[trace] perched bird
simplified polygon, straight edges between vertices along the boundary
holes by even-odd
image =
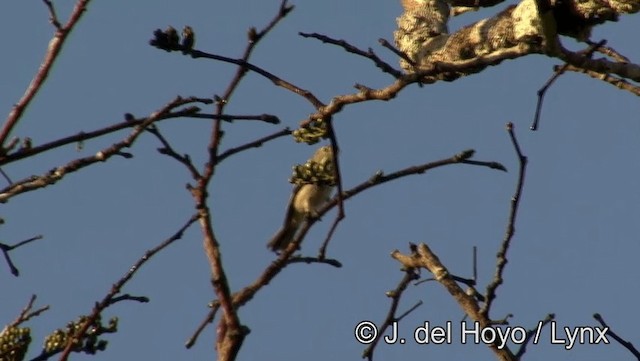
[[[193,49],[195,42],[195,34],[193,30],[190,26],[185,26],[182,31],[182,40],[181,44],[183,49],[182,51],[184,55],[185,54]]]
[[[170,49],[174,49],[178,46],[179,42],[179,36],[176,29],[171,26],[167,26],[169,27],[165,30],[166,37],[167,35],[168,48]]]
[[[273,236],[267,246],[275,252],[284,249],[293,241],[305,218],[317,217],[317,210],[325,204],[329,199],[334,186],[325,182],[316,182],[319,184],[301,184],[294,187],[293,191],[288,204],[282,228]],[[333,151],[331,146],[323,146],[317,150],[307,164],[314,162],[324,168],[332,172],[333,167]]]

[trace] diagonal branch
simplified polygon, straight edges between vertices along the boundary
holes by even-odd
[[[463,311],[473,320],[479,323],[482,328],[489,327],[495,323],[482,313],[475,298],[464,291],[458,284],[456,280],[449,271],[425,243],[421,243],[419,246],[411,245],[411,254],[403,254],[397,250],[392,252],[391,257],[395,259],[405,267],[424,268],[433,274],[436,281],[443,285],[448,292],[455,300]],[[486,343],[497,357],[503,361],[514,361],[515,357],[511,350],[507,347],[501,347],[499,342]]]
[[[13,321],[8,326],[14,327],[18,326],[23,323],[34,317],[36,317],[45,311],[49,310],[49,306],[44,306],[39,308],[35,310],[32,310],[37,297],[35,294],[30,297],[30,299],[28,303],[22,310],[19,316]]]
[[[409,176],[423,174],[432,169],[454,164],[465,164],[495,169],[496,162],[483,162],[479,161],[469,162],[474,153],[474,150],[467,150],[448,158],[402,169],[387,175],[379,172],[369,179],[354,187],[343,192],[342,197],[345,201],[369,189],[388,182]],[[253,298],[262,288],[268,284],[286,267],[291,264],[289,260],[296,251],[309,230],[319,218],[314,218],[304,222],[295,238],[283,252],[270,264],[266,268],[253,283],[232,295],[232,304],[234,309],[240,308]],[[196,332],[187,343],[187,347],[191,347],[196,342],[196,338],[208,323],[212,322],[216,312],[217,308],[211,310],[201,324]],[[317,211],[320,218],[340,202],[338,195],[330,201]],[[220,300],[216,300],[213,304],[218,304]]]
[[[12,130],[16,126],[25,110],[37,94],[48,77],[49,73],[59,54],[67,38],[78,22],[85,11],[90,0],[78,0],[76,3],[68,21],[64,26],[60,27],[57,23],[57,18],[50,2],[45,1],[50,10],[52,22],[57,29],[54,36],[49,43],[47,51],[38,71],[32,80],[22,97],[12,109],[0,131],[0,146],[4,147],[4,144]]]
[[[42,144],[43,145],[22,148],[14,152],[7,155],[0,155],[0,165],[4,165],[42,153],[52,149],[58,148],[70,144],[77,143],[96,138],[125,129],[140,126],[148,120],[148,118],[135,119],[132,114],[126,113],[124,121],[98,129],[86,132],[82,131],[74,135],[68,136]],[[200,110],[196,107],[191,107],[180,110],[157,114],[156,121],[186,117],[191,117]],[[180,101],[175,103],[175,106],[179,106],[197,102],[209,104],[213,101],[192,97],[188,98],[180,98]]]
[[[62,166],[57,167],[42,175],[38,176],[34,176],[12,184],[0,190],[0,203],[6,202],[11,198],[19,194],[42,188],[56,183],[65,177],[66,175],[100,162],[104,162],[115,155],[123,155],[122,150],[132,145],[145,130],[147,127],[167,114],[174,108],[182,104],[185,99],[178,97],[158,111],[154,112],[139,125],[135,126],[132,132],[126,138],[119,142],[96,153],[95,155],[76,159]],[[184,111],[197,111],[197,108],[189,110]]]
[[[622,338],[616,333],[610,329],[610,328],[599,313],[597,313],[592,316],[606,329],[605,334],[611,337],[624,347],[640,361],[640,351],[636,348],[635,348],[631,342],[627,341]]]
[[[419,276],[416,270],[412,268],[408,268],[404,270],[405,274],[394,290],[386,292],[386,295],[392,300],[385,319],[380,327],[378,327],[377,337],[375,338],[363,352],[362,357],[368,359],[369,361],[373,360],[373,354],[377,345],[381,339],[387,328],[391,327],[393,323],[399,321],[422,304],[422,300],[413,307],[401,315],[400,316],[396,316],[401,297],[409,284],[413,281],[419,278]]]
[[[305,38],[314,38],[323,42],[335,45],[341,47],[346,51],[372,60],[376,66],[382,70],[382,71],[391,75],[395,78],[399,78],[402,74],[401,72],[379,58],[371,48],[366,51],[362,50],[342,39],[338,40],[318,33],[307,33],[299,32],[299,35]]]
[[[249,62],[245,59],[235,59],[194,49],[188,53],[194,58],[201,58],[210,59],[237,65],[244,69],[250,70],[258,74],[271,81],[275,85],[281,87],[301,96],[308,100],[316,108],[323,106],[323,103],[310,92],[271,73]],[[223,97],[223,99],[229,99],[224,97]]]
[[[565,70],[575,72],[586,74],[592,78],[603,81],[620,89],[628,91],[636,96],[640,96],[640,86],[634,85],[627,81],[618,77],[607,74],[598,73],[594,71],[576,67],[572,65],[565,65]]]
[[[100,302],[96,302],[92,311],[81,328],[77,330],[64,349],[59,359],[61,361],[66,361],[72,350],[74,344],[73,340],[82,339],[90,327],[97,319],[100,315],[102,311],[119,300],[117,296],[128,281],[130,281],[139,269],[156,254],[164,249],[176,241],[182,238],[185,231],[194,223],[198,220],[198,215],[194,214],[173,235],[155,247],[149,250],[140,258],[130,268],[117,282],[113,284],[110,290]],[[130,300],[131,297],[124,297]]]
[[[290,135],[293,132],[288,128],[284,129],[274,133],[250,142],[244,144],[239,146],[228,149],[218,155],[217,162],[220,163],[225,159],[233,155],[252,148],[256,148],[260,147],[267,142],[281,137]]]

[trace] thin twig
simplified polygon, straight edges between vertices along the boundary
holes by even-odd
[[[62,29],[61,28],[62,26],[57,17],[56,11],[54,6],[52,2],[49,0],[43,0],[44,4],[47,6],[50,16],[49,21],[50,19],[51,24],[57,29],[55,30],[61,31]]]
[[[221,114],[223,115],[214,114],[196,113],[185,116],[188,118],[207,119],[219,119],[228,122],[232,122],[235,120],[255,120],[260,121],[271,124],[280,124],[280,119],[276,116],[270,114],[250,115],[231,115]]]
[[[70,144],[78,143],[129,128],[133,128],[147,123],[149,117],[139,119],[135,119],[132,114],[126,113],[124,121],[88,132],[82,131],[74,135],[65,137],[37,146],[21,149],[13,153],[6,155],[0,155],[0,165],[8,164],[29,157],[63,146]],[[154,112],[155,122],[167,119],[174,119],[188,116],[198,112],[197,107],[189,107],[175,111],[167,111],[160,114]],[[205,102],[205,99],[194,97],[188,97],[186,98],[178,97],[174,102],[173,108],[194,103],[201,103],[208,104],[212,101]]]
[[[591,70],[576,67],[572,65],[568,65],[565,70],[568,71],[576,72],[585,74],[595,79],[601,80],[614,86],[620,89],[628,91],[637,96],[640,96],[640,86],[634,85],[627,81],[618,77],[603,73],[599,73]]]
[[[40,176],[32,176],[23,180],[16,182],[5,188],[0,190],[0,203],[6,202],[11,198],[19,194],[42,188],[56,183],[62,179],[68,174],[72,173],[89,166],[106,161],[110,158],[117,155],[124,155],[122,149],[129,147],[133,144],[144,131],[149,126],[176,107],[183,103],[184,99],[178,97],[158,111],[152,114],[136,127],[133,130],[128,136],[121,141],[99,151],[94,155],[73,160],[62,166],[55,168]],[[187,109],[183,112],[195,112],[198,110],[192,108],[191,110]]]
[[[507,125],[507,131],[517,156],[519,164],[519,169],[516,189],[511,199],[509,214],[505,234],[500,247],[497,253],[496,268],[494,276],[491,282],[487,286],[484,298],[485,302],[480,312],[484,318],[490,319],[489,314],[493,301],[496,297],[496,290],[503,282],[503,273],[508,261],[506,257],[513,237],[515,233],[515,224],[517,220],[517,214],[524,186],[528,161],[527,157],[523,154],[513,128],[513,123],[509,122]]]
[[[528,330],[526,336],[524,340],[521,344],[518,350],[515,354],[517,360],[520,360],[525,353],[527,348],[527,346],[533,338],[535,344],[539,341],[535,339],[539,338],[539,334],[542,328],[543,327],[555,319],[555,314],[548,314],[543,320],[539,321],[537,327],[532,329]]]
[[[473,254],[472,258],[473,270],[473,280],[476,281],[477,281],[478,277],[477,264],[477,246],[473,246]]]
[[[0,168],[0,173],[5,180],[6,180],[8,184],[12,184],[13,182],[8,175],[4,170]]]
[[[208,325],[212,323],[215,317],[216,312],[219,308],[219,302],[213,305],[212,305],[211,309],[189,339],[186,341],[185,346],[189,350],[197,341],[200,335]]]
[[[536,105],[536,109],[533,122],[530,128],[532,130],[537,130],[539,122],[541,110],[545,95],[550,86],[568,69],[569,63],[565,63],[564,65],[556,69],[554,73],[541,88],[537,91],[538,100]],[[590,46],[590,47],[584,54],[585,57],[590,57],[597,49],[605,44],[606,40],[601,41]]]
[[[604,44],[603,44],[599,46],[598,47],[596,51],[608,56],[617,61],[623,63],[629,63],[630,61],[627,57],[618,52],[614,49],[608,46],[604,46]],[[592,41],[587,39],[585,42],[591,46],[595,46],[599,44],[597,43]]]
[[[102,311],[119,300],[117,296],[121,291],[125,284],[130,281],[138,270],[155,255],[176,241],[182,238],[185,231],[194,223],[198,220],[199,216],[195,214],[190,217],[178,231],[157,246],[145,252],[116,283],[113,284],[110,290],[101,301],[96,302],[91,313],[87,318],[82,327],[75,332],[73,337],[70,338],[59,359],[61,361],[66,361],[73,348],[74,340],[79,340],[83,339],[91,325],[93,325]],[[132,299],[130,296],[128,299]]]
[[[310,257],[294,256],[286,261],[291,264],[296,263],[303,263],[310,264],[314,263],[327,264],[337,268],[342,268],[342,263],[335,259],[330,259],[315,257]]]
[[[390,42],[383,38],[381,38],[377,40],[381,45],[389,50],[404,60],[409,64],[415,68],[417,64],[405,53],[401,51],[389,43]]]
[[[400,316],[396,316],[397,311],[401,297],[407,287],[411,282],[419,277],[414,268],[405,269],[405,274],[394,290],[387,292],[387,296],[392,300],[384,320],[378,329],[377,336],[363,352],[362,357],[371,361],[376,347],[382,338],[385,331],[395,323],[399,321],[411,312],[418,308],[422,303],[421,301]]]
[[[20,119],[25,110],[37,94],[48,77],[49,73],[59,55],[68,36],[74,28],[84,13],[90,0],[78,0],[74,7],[67,23],[61,27],[59,23],[54,25],[57,29],[54,36],[49,43],[47,51],[43,60],[37,72],[20,100],[18,101],[9,114],[0,132],[0,146],[3,146],[9,135]],[[54,12],[50,14],[54,20],[57,19]],[[50,5],[45,1],[48,7]],[[54,9],[51,5],[50,9]]]
[[[33,306],[37,298],[35,294],[30,297],[30,299],[28,303],[22,310],[19,316],[13,321],[8,326],[14,327],[18,326],[23,323],[34,317],[35,317],[49,309],[48,305],[32,311]]]
[[[371,48],[366,51],[362,50],[342,39],[334,39],[325,35],[314,33],[307,33],[299,32],[298,34],[305,38],[314,38],[323,42],[335,45],[341,47],[347,52],[361,56],[371,60],[379,68],[385,73],[392,75],[396,79],[402,75],[402,72],[401,72],[379,58]]]
[[[577,67],[594,71],[598,73],[611,74],[619,76],[623,78],[637,82],[640,82],[640,64],[617,62],[602,58],[597,59],[593,59],[589,56],[584,56],[589,52],[573,52],[565,49],[561,49],[562,51],[559,58],[565,62]]]
[[[260,147],[265,143],[275,139],[289,135],[293,132],[288,128],[279,131],[272,134],[233,148],[228,149],[218,155],[217,162],[220,163],[225,159],[233,155],[252,148],[256,148]]]
[[[16,244],[12,245],[7,245],[3,243],[0,243],[0,250],[3,254],[6,261],[10,269],[10,271],[15,277],[19,276],[19,271],[9,256],[9,252],[22,246],[32,242],[36,240],[42,239],[44,237],[42,235],[38,235],[22,241],[21,241]]]
[[[182,155],[178,154],[173,148],[168,141],[160,132],[158,128],[154,125],[147,128],[147,131],[154,135],[163,144],[163,148],[159,148],[158,151],[162,154],[166,155],[176,160],[180,163],[184,165],[190,173],[192,178],[197,181],[201,176],[199,172],[192,162],[188,154]]]
[[[335,131],[332,124],[332,120],[330,117],[324,120],[327,122],[327,132],[330,139],[333,152],[333,161],[336,184],[337,188],[338,208],[338,213],[328,233],[319,250],[318,258],[324,259],[326,255],[326,250],[331,239],[339,223],[345,218],[346,214],[342,196],[343,192],[343,188],[340,163],[339,162],[339,154],[340,150]]]
[[[251,63],[244,59],[235,59],[194,49],[189,54],[196,59],[200,58],[209,59],[234,64],[244,69],[250,70],[268,79],[275,85],[281,87],[301,96],[308,100],[315,108],[321,108],[324,104],[309,91],[298,86],[279,77],[272,73],[267,71],[262,68]],[[227,99],[229,98],[222,97],[222,99]]]
[[[632,343],[621,338],[621,337],[611,330],[600,314],[596,313],[593,316],[602,326],[606,328],[605,334],[612,337],[614,339],[633,354],[640,361],[640,351],[634,347]]]

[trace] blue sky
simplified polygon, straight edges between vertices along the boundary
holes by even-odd
[[[361,320],[382,321],[390,304],[383,292],[394,288],[403,275],[389,253],[395,249],[406,251],[408,242],[426,242],[454,274],[470,277],[472,246],[478,246],[480,290],[493,275],[496,251],[503,236],[517,174],[517,160],[504,127],[511,120],[530,163],[504,284],[499,289],[492,316],[498,318],[513,312],[512,325],[528,328],[552,312],[560,327],[597,325],[590,315],[599,311],[619,335],[637,343],[638,319],[633,311],[639,298],[637,256],[640,252],[640,196],[637,190],[640,127],[638,97],[580,74],[565,74],[547,94],[540,131],[528,131],[535,107],[536,93],[558,62],[539,55],[507,62],[456,82],[406,88],[395,100],[352,105],[334,117],[341,153],[342,176],[346,189],[365,180],[380,169],[386,172],[447,157],[473,147],[477,159],[499,161],[510,170],[506,173],[458,164],[377,187],[346,203],[347,218],[340,224],[328,252],[345,267],[292,264],[240,312],[241,321],[251,329],[238,359],[359,359],[363,348],[353,337],[354,326]],[[185,185],[191,179],[180,165],[155,151],[161,144],[146,134],[132,147],[133,159],[114,158],[69,176],[54,186],[15,197],[1,207],[3,243],[11,243],[42,233],[46,239],[11,253],[22,274],[16,279],[1,265],[0,323],[12,321],[33,293],[52,309],[30,323],[37,348],[45,335],[89,310],[145,251],[173,234],[195,210]],[[160,51],[147,45],[154,29],[189,24],[197,31],[197,49],[237,58],[245,46],[247,28],[264,26],[277,10],[279,1],[249,0],[225,2],[189,1],[94,2],[68,41],[46,84],[12,135],[32,138],[36,144],[121,121],[125,112],[144,117],[178,95],[207,97],[222,93],[235,70],[233,66]],[[292,3],[297,7],[259,46],[251,62],[310,91],[327,104],[333,96],[354,92],[355,82],[377,88],[392,82],[367,60],[353,56],[338,48],[297,36],[298,31],[322,33],[374,51],[394,65],[397,57],[377,45],[378,38],[390,39],[401,10],[399,2],[329,1]],[[182,239],[149,262],[123,291],[152,298],[149,304],[121,303],[107,310],[102,317],[119,316],[119,333],[107,336],[109,349],[92,359],[211,359],[214,331],[211,326],[191,351],[182,346],[205,315],[213,295],[199,229],[193,226]],[[228,159],[218,169],[211,188],[214,224],[233,291],[253,281],[274,258],[264,245],[280,225],[291,188],[287,181],[293,164],[304,162],[315,149],[284,138]],[[53,31],[42,2],[7,1],[0,4],[0,28],[5,44],[0,70],[0,107],[6,115],[22,94],[39,65]],[[239,121],[225,126],[224,148],[236,146],[286,127],[293,128],[314,109],[303,99],[250,73],[226,109],[231,114],[273,113],[283,119],[281,125]],[[405,310],[421,299],[425,303],[400,323],[402,333],[428,322],[439,326],[450,320],[458,326],[463,314],[441,285],[432,282],[408,288],[400,307]],[[14,180],[41,173],[78,157],[90,155],[126,136],[125,131],[86,143],[80,152],[72,146],[3,167]],[[417,358],[494,359],[484,345],[408,345],[379,346],[377,359]],[[158,125],[181,153],[189,153],[198,166],[203,163],[210,123],[199,119],[173,119]],[[629,359],[630,354],[619,345],[580,345],[569,351],[544,341],[529,347],[529,359]],[[593,40],[608,39],[608,43],[637,63],[640,53],[635,36],[639,29],[637,15],[595,29]],[[330,213],[309,235],[302,246],[305,254],[315,255],[335,213]],[[453,19],[451,30],[494,12],[503,6]],[[58,17],[65,20],[74,2],[57,1]]]

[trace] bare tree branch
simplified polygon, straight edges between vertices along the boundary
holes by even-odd
[[[12,109],[0,131],[0,146],[4,147],[4,145],[9,135],[20,119],[24,111],[39,91],[44,83],[47,79],[50,71],[58,56],[68,36],[75,27],[78,22],[85,11],[90,0],[78,0],[75,5],[67,23],[61,27],[54,10],[53,6],[48,0],[44,3],[49,7],[52,24],[57,28],[54,36],[49,43],[47,51],[38,71],[22,97]]]
[[[117,282],[112,285],[111,289],[102,300],[96,303],[91,313],[87,318],[84,324],[75,334],[70,340],[62,352],[59,360],[63,361],[67,360],[74,344],[73,340],[79,340],[83,338],[89,328],[106,308],[115,303],[123,299],[134,299],[131,297],[122,298],[123,296],[118,296],[124,286],[136,273],[140,268],[156,254],[164,249],[176,241],[182,238],[185,231],[194,223],[199,219],[198,215],[192,215],[178,231],[157,246],[149,250],[140,258],[132,266]],[[142,301],[138,297],[137,301]]]
[[[529,343],[535,336],[537,331],[541,330],[542,326],[543,326],[551,322],[555,319],[555,314],[549,314],[539,323],[538,327],[528,330],[526,336],[525,340],[521,343],[520,347],[516,353],[517,360],[520,360],[525,353]]]
[[[513,129],[515,127],[510,121],[507,125],[507,130],[519,161],[519,170],[517,183],[515,192],[511,200],[511,205],[509,213],[506,232],[497,254],[496,267],[495,273],[493,279],[488,285],[484,296],[485,302],[480,312],[483,317],[489,319],[489,312],[496,295],[496,290],[503,282],[503,276],[504,270],[508,261],[506,257],[513,237],[515,233],[515,225],[517,218],[517,214],[524,186],[524,182],[526,174],[526,169],[528,161],[527,157],[523,154]]]
[[[190,188],[199,216],[200,225],[203,235],[203,245],[211,270],[211,281],[222,310],[222,316],[217,328],[216,347],[220,360],[234,360],[246,336],[251,331],[245,326],[240,324],[240,320],[232,301],[230,287],[222,261],[220,247],[212,226],[210,209],[207,204],[208,194],[207,188],[215,172],[215,168],[218,163],[219,149],[222,133],[221,119],[216,119],[212,127],[208,150],[209,158],[195,187]],[[224,113],[224,109],[242,80],[249,69],[271,78],[277,84],[286,84],[265,71],[249,64],[248,61],[255,47],[263,37],[277,25],[294,7],[287,5],[287,0],[282,0],[278,12],[267,26],[258,32],[255,28],[251,28],[248,33],[248,43],[241,59],[237,60],[216,56],[210,56],[218,60],[223,60],[239,65],[235,75],[228,85],[222,96],[214,96],[215,102],[216,114],[220,115]],[[206,57],[205,54],[191,49],[184,49],[183,52],[195,58],[202,56]]]
[[[136,127],[126,138],[119,142],[96,153],[95,155],[76,159],[64,165],[53,169],[43,175],[30,177],[12,184],[0,190],[0,203],[5,203],[11,198],[19,194],[42,188],[56,183],[62,179],[67,175],[94,164],[105,161],[115,155],[122,155],[122,149],[130,147],[145,130],[149,126],[176,107],[182,105],[184,99],[178,97],[158,111],[152,114]],[[196,112],[200,109],[194,108],[189,108],[182,111],[186,113]]]
[[[318,33],[307,33],[299,32],[299,35],[305,38],[314,38],[323,42],[335,45],[341,47],[346,51],[369,59],[373,61],[375,65],[385,73],[391,74],[394,78],[399,78],[402,74],[401,72],[379,58],[371,48],[366,51],[362,50],[342,39],[338,40]]]
[[[44,237],[42,235],[38,235],[22,241],[21,241],[16,244],[12,245],[7,245],[0,242],[0,248],[9,267],[11,272],[15,277],[19,276],[19,270],[14,264],[9,255],[9,252],[22,246],[32,242],[36,240],[42,239]]]
[[[534,120],[530,128],[532,130],[537,130],[539,122],[541,110],[545,95],[550,86],[564,73],[570,65],[567,63],[562,66],[558,68],[554,69],[554,73],[552,77],[539,89],[537,93],[538,97],[538,101],[536,105],[536,109],[535,113]],[[605,44],[607,42],[603,40],[590,46],[584,55],[587,57],[591,57],[595,51]]]
[[[618,77],[609,75],[609,74],[598,73],[594,71],[576,67],[572,65],[566,65],[565,71],[569,71],[581,73],[585,74],[595,79],[600,80],[607,83],[612,85],[620,89],[628,91],[636,96],[640,96],[640,86],[634,85],[627,81]],[[553,69],[556,71],[557,67]]]
[[[418,279],[419,277],[415,268],[408,268],[404,270],[405,274],[394,290],[387,292],[387,296],[392,299],[386,316],[380,327],[378,327],[378,337],[375,338],[363,352],[362,357],[368,359],[369,361],[373,360],[373,355],[376,347],[386,331],[394,322],[398,322],[403,318],[422,304],[421,301],[400,316],[396,316],[397,311],[401,297],[409,284],[414,280]]]
[[[640,351],[634,347],[632,343],[623,339],[618,335],[610,329],[610,328],[599,313],[594,313],[593,318],[597,320],[602,326],[606,328],[606,335],[610,336],[614,339],[624,347],[631,353],[635,356],[637,360],[640,360]]]
[[[475,298],[469,295],[461,288],[448,270],[426,244],[422,243],[417,246],[412,245],[410,254],[403,254],[396,250],[392,252],[391,257],[395,259],[405,267],[424,268],[433,274],[436,281],[443,285],[448,292],[455,300],[461,308],[473,321],[477,321],[481,328],[490,327],[496,323],[488,318],[486,314],[482,313]],[[515,361],[515,356],[508,347],[500,348],[498,342],[494,342],[487,345],[501,361]]]
[[[18,317],[8,325],[11,326],[16,327],[32,318],[37,316],[46,311],[50,309],[48,305],[32,311],[33,306],[37,298],[37,295],[32,295],[27,305],[23,309]]]
[[[291,264],[289,261],[300,245],[309,230],[315,223],[318,219],[307,219],[303,224],[299,232],[294,239],[285,250],[280,253],[276,260],[269,264],[253,283],[232,295],[232,304],[235,309],[242,307],[258,293],[262,288],[268,284],[287,266]],[[385,175],[380,171],[368,180],[354,187],[343,192],[342,199],[347,200],[359,194],[368,189],[406,176],[422,174],[429,170],[452,164],[466,164],[491,168],[497,162],[481,162],[469,163],[469,158],[473,156],[474,151],[468,150],[460,153],[449,158],[416,166],[408,167],[392,173]],[[187,341],[187,347],[191,347],[195,342],[202,329],[209,323],[213,321],[214,312],[213,311],[208,314],[192,337]],[[317,211],[320,218],[337,205],[340,197],[336,196],[330,201]],[[220,300],[217,300],[212,303],[214,305],[221,304]]]

